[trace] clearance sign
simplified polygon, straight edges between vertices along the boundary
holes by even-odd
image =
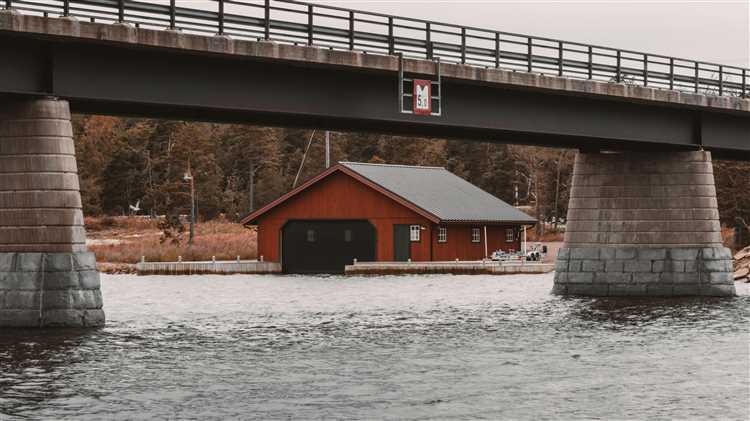
[[[413,82],[413,110],[414,114],[425,115],[432,115],[432,82],[428,80],[415,79]]]

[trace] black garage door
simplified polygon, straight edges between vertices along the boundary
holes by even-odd
[[[284,226],[282,234],[282,265],[285,273],[343,273],[345,265],[352,263],[355,258],[361,261],[375,261],[375,229],[368,221],[352,220],[335,220],[333,221],[290,221]]]

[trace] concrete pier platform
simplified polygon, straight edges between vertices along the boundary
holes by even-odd
[[[281,264],[273,262],[249,261],[204,261],[200,262],[141,262],[136,265],[137,275],[191,275],[214,274],[226,275],[235,274],[277,274],[282,272]]]
[[[503,274],[531,274],[550,273],[554,268],[554,264],[527,262],[461,262],[449,261],[447,262],[359,262],[345,267],[345,274],[350,275],[375,275],[398,274],[492,274],[496,275]]]
[[[735,291],[732,275],[732,255],[722,243],[711,156],[709,152],[632,153],[580,153],[576,156],[564,244],[557,255],[554,293],[565,295],[608,296],[734,296]]]
[[[49,327],[54,326],[77,327],[102,326],[105,320],[95,256],[87,251],[85,244],[85,234],[70,113],[67,101],[47,98],[41,99],[5,100],[0,106],[0,327]]]

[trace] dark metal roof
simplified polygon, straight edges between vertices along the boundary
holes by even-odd
[[[513,222],[535,224],[537,220],[441,167],[430,167],[341,162],[341,165],[434,215],[444,222]]]

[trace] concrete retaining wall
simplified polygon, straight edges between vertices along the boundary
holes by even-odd
[[[215,262],[144,262],[138,263],[136,267],[138,275],[188,275],[211,274],[221,274],[225,275],[234,274],[266,274],[281,273],[282,269],[280,263],[269,262],[247,261],[219,261]]]
[[[535,274],[551,272],[554,268],[553,264],[533,263],[527,263],[523,262],[515,263],[485,262],[361,262],[351,265],[347,265],[344,272],[348,275],[374,275],[397,274]]]

